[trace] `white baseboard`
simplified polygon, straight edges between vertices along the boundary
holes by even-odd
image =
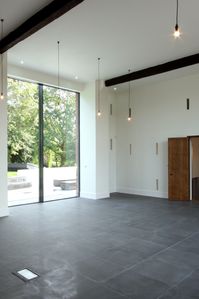
[[[108,193],[92,193],[80,192],[80,197],[82,198],[95,199],[93,200],[108,198],[110,197],[110,194]]]
[[[110,193],[114,193],[117,192],[117,188],[113,188],[115,189],[110,189]]]
[[[2,208],[4,209],[0,209],[0,217],[5,217],[9,215],[9,209],[7,208]]]
[[[117,192],[121,193],[132,194],[145,196],[161,198],[168,198],[168,193],[166,192],[157,191],[149,190],[134,189],[130,188],[121,187],[117,188]]]
[[[110,193],[97,193],[96,196],[95,200],[96,199],[102,199],[109,198],[110,197]]]

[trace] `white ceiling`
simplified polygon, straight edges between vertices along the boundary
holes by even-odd
[[[52,1],[53,0],[4,0],[0,0],[0,18],[5,20],[4,21],[4,35],[6,35],[10,32],[15,29],[30,17],[34,14]]]
[[[173,30],[175,23],[175,18],[176,0],[86,0],[57,20],[9,50],[9,64],[20,65],[20,59],[24,61],[23,67],[56,75],[57,73],[57,40],[60,40],[60,46],[61,76],[71,80],[76,76],[83,82],[91,81],[97,79],[97,57],[101,57],[101,78],[106,79],[127,73],[128,69],[137,70],[162,63],[199,52],[199,41],[198,36],[199,20],[198,16],[199,6],[199,0],[179,0],[179,24],[183,32],[181,40],[175,40],[172,35]],[[0,12],[4,11],[7,18],[5,25],[9,30],[17,25],[27,17],[34,13],[37,9],[42,7],[52,1],[30,0],[0,0]]]

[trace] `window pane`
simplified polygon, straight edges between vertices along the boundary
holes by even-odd
[[[78,98],[77,93],[55,88],[44,86],[43,95],[44,93],[44,200],[46,201],[65,198],[74,197],[78,195],[78,169],[77,165],[78,149]]]
[[[39,134],[38,117],[38,85],[31,83],[9,78],[8,81],[8,196],[9,206],[14,205],[33,202],[38,202],[38,184],[39,180],[38,178],[39,174],[38,167],[38,145],[39,141],[38,138]]]

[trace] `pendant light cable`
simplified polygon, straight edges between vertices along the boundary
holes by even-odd
[[[130,107],[130,100],[131,90],[130,86],[131,88],[130,84],[130,80],[129,78],[128,87],[128,110]],[[128,72],[130,76],[130,68],[128,71]]]
[[[0,97],[3,101],[4,97],[4,74],[3,59],[3,52],[1,55],[1,93]],[[3,29],[4,29],[3,27],[4,23],[4,19],[1,19],[1,40],[3,40],[3,32],[4,34]]]
[[[131,70],[129,69],[128,71],[129,75],[128,90],[128,121],[131,121],[131,117],[132,119],[131,114],[131,87],[130,74]]]
[[[178,0],[175,1],[177,1],[176,6],[176,25],[178,25],[178,17],[179,5]]]
[[[100,62],[101,58],[98,58],[98,75],[97,90],[97,115],[100,116],[101,116],[101,106],[100,91]]]
[[[59,88],[60,86],[60,41],[57,41],[57,70],[58,78],[57,76],[58,82],[57,83]]]

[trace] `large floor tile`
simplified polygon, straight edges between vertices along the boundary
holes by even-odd
[[[138,196],[125,196],[120,194],[108,199],[95,201],[86,199],[72,199],[42,204],[37,204],[10,208],[10,217],[0,219],[0,298],[5,299],[44,299],[69,298],[73,299],[96,298],[109,299],[113,298],[146,299],[156,299],[160,296],[168,296],[164,298],[198,298],[198,293],[199,243],[199,206],[192,203],[170,202],[164,199]],[[27,267],[40,274],[40,278],[26,284],[13,276],[12,272]]]
[[[133,252],[138,252],[141,258],[142,257],[144,259],[149,257],[160,252],[165,249],[165,246],[160,244],[155,243],[153,242],[140,239],[136,238],[130,239],[127,245],[125,245],[125,247]]]
[[[129,236],[132,237],[138,238],[147,241],[151,241],[151,242],[159,244],[165,246],[165,247],[173,245],[185,238],[184,237],[177,235],[174,234],[161,232],[161,230],[149,230],[133,227],[130,229],[129,230]]]
[[[168,285],[152,278],[147,277],[141,274],[136,273],[134,270],[128,270],[117,276],[108,281],[107,284],[111,288],[124,294],[130,298],[135,299],[154,299],[161,295],[162,293],[168,289]]]
[[[122,247],[117,247],[109,248],[99,253],[98,256],[99,257],[101,258],[117,265],[119,265],[125,268],[135,265],[143,260],[143,258],[139,251],[131,249],[129,245],[129,247],[120,246]]]
[[[186,278],[177,286],[171,289],[161,296],[160,299],[171,299],[169,298],[178,299],[195,299],[199,298],[199,283],[198,285],[199,277],[199,271],[194,271],[191,275]]]
[[[196,270],[198,267],[199,269],[199,254],[191,253],[193,252],[180,251],[172,247],[160,253],[156,256],[156,259],[176,266],[186,268],[191,271]]]
[[[89,259],[82,261],[77,262],[74,266],[75,271],[76,271],[82,275],[91,279],[97,282],[103,282],[107,280],[111,277],[120,273],[123,268],[123,267],[107,261],[97,258],[91,260]]]
[[[156,258],[152,258],[134,267],[134,271],[135,271],[140,274],[144,275],[151,278],[162,282],[170,286],[174,285],[181,282],[184,278],[192,272],[191,270],[183,266],[182,264],[177,266],[173,264],[169,263],[159,260]]]
[[[16,288],[12,288],[5,290],[0,291],[0,298],[9,299],[38,299],[54,299],[59,298],[72,299],[81,298],[81,295],[87,293],[91,289],[97,286],[97,284],[82,276],[78,274],[75,274],[66,268],[61,268],[50,272],[45,275],[35,279],[27,283],[21,282],[21,285]],[[17,277],[16,279],[20,281]]]
[[[93,288],[84,293],[82,293],[82,297],[78,297],[78,299],[86,299],[90,298],[99,299],[131,299],[115,291],[101,285],[95,288]]]

